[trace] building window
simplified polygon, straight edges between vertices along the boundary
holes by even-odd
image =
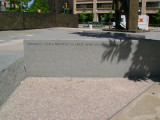
[[[147,2],[146,5],[146,7],[149,7],[160,8],[160,2]]]
[[[139,7],[142,7],[142,2],[139,2]]]
[[[107,2],[105,1],[109,2],[113,2],[113,0],[97,0],[98,2],[101,1],[99,2],[104,1]]]
[[[93,4],[78,4],[77,3],[76,8],[82,8],[86,7],[87,8],[93,8]]]
[[[4,7],[6,8],[6,3],[4,3]]]
[[[105,8],[112,9],[112,3],[98,3],[97,6],[97,8]]]
[[[0,12],[1,10],[1,0],[0,2]]]
[[[76,2],[93,2],[93,0],[76,0]]]

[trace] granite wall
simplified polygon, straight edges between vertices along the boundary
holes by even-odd
[[[160,69],[159,71],[160,63],[160,53],[157,51],[160,51],[160,41],[148,40],[144,39],[140,40],[131,38],[125,38],[123,37],[119,39],[116,35],[114,36],[110,36],[110,38],[106,38],[106,40],[102,39],[82,40],[24,40],[24,54],[26,70],[26,76],[33,77],[130,77],[145,77],[160,77]]]
[[[23,14],[24,20],[24,29],[36,29],[45,28],[54,27],[56,22],[54,21],[56,20],[55,17],[57,17],[51,14],[49,14],[43,13],[45,14],[31,13],[25,13]]]
[[[13,30],[30,29],[38,29],[42,28],[57,27],[66,27],[77,28],[78,26],[78,19],[77,15],[65,14],[67,15],[61,14],[55,14],[55,15],[47,13],[27,13],[9,12],[0,12],[0,30]]]
[[[24,62],[24,58],[20,58],[10,65],[2,70],[0,70],[0,106],[4,103],[16,88],[25,78],[25,71]]]
[[[20,29],[24,29],[23,24],[24,24],[23,19],[23,13],[13,12],[0,12],[0,30],[7,30]]]
[[[78,16],[77,15],[67,14],[66,15],[62,14],[57,14],[56,17],[56,21],[55,19],[56,23],[55,26],[58,27],[67,27],[74,28],[78,28]]]

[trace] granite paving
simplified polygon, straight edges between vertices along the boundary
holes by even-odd
[[[145,80],[135,82],[126,78],[26,78],[23,82],[13,93],[5,104],[1,107],[0,112],[0,120],[106,120],[116,113],[133,100],[140,94],[144,91],[154,83],[152,80]]]
[[[136,99],[130,104],[127,106],[117,114],[110,119],[111,120],[160,120],[160,83],[158,82],[157,82],[152,86],[145,92]]]
[[[112,116],[114,115],[127,105],[129,106],[131,102],[147,89],[155,83],[151,80],[146,80],[136,81],[125,78],[26,78],[21,85],[20,84],[13,93],[8,100],[0,109],[0,120],[65,120],[106,120],[112,117],[116,120],[132,120],[143,120],[143,116],[144,112],[139,110],[140,116],[136,116],[136,109],[139,109],[139,106],[132,106],[136,104],[131,104],[132,107],[128,107],[126,109],[131,111],[129,115],[124,119],[124,115],[128,112],[120,112],[120,115],[115,116],[115,118]],[[76,39],[74,40],[83,39],[106,39],[106,35],[101,30],[93,29],[93,33],[99,33],[97,34],[84,33],[89,30],[80,28],[76,29],[58,28],[47,28],[49,29],[34,30],[12,31],[0,31],[0,70],[1,70],[16,60],[23,56],[23,39],[43,39],[41,40],[49,39]],[[147,39],[151,39],[160,40],[160,30],[143,33],[137,33],[140,35],[145,35]],[[149,118],[144,115],[144,120],[154,119],[158,120],[160,117],[156,119],[155,114],[148,114]],[[154,107],[153,99],[157,101],[158,99],[154,99],[154,95],[149,95],[150,100],[152,104],[148,108]],[[142,99],[143,97],[138,101],[144,105],[146,99]],[[154,112],[160,109],[158,107],[156,110],[153,109]],[[130,114],[132,118],[128,118]],[[144,107],[144,109],[148,109]]]

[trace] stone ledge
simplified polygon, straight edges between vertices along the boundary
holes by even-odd
[[[24,59],[23,57],[19,59],[14,62],[4,69],[0,71],[0,106],[5,103],[5,102],[12,93],[16,88],[25,78],[25,72],[24,63]]]
[[[160,47],[160,43],[159,41],[127,39],[123,40],[125,37],[119,38],[115,38],[114,35],[112,39],[104,39],[100,40],[96,39],[88,40],[81,39],[83,40],[24,40],[24,54],[26,69],[26,76],[31,77],[159,77],[160,74],[158,65],[160,64],[159,58],[160,54],[159,51]]]
[[[126,38],[126,39],[130,38],[135,39],[145,39],[146,38],[145,35],[138,34],[134,33],[128,33],[122,32],[116,31],[118,32],[112,31],[102,31],[97,30],[93,31],[83,31],[83,33],[91,34],[102,35],[106,36],[106,38],[109,37],[122,38]]]

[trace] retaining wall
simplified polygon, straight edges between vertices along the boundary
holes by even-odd
[[[11,30],[18,29],[16,30],[20,29],[24,29],[23,24],[24,24],[23,21],[23,13],[11,12],[0,12],[0,30]]]
[[[115,38],[112,38],[104,40],[100,39],[100,40],[95,39],[89,40],[24,40],[24,54],[26,70],[26,75],[32,77],[160,77],[160,53],[157,51],[160,51],[160,41],[148,40],[139,40],[131,38],[123,37],[119,39],[111,36]]]
[[[6,101],[11,94],[16,88],[25,78],[25,73],[24,62],[24,58],[21,58],[17,60],[6,68],[1,71],[0,72],[0,106]]]
[[[160,77],[160,40],[155,40],[145,39],[144,35],[139,36],[135,34],[113,33],[105,33],[106,39],[99,39],[85,40],[87,39],[79,40],[24,40],[24,57],[17,60],[12,64],[0,71],[0,106],[5,102],[17,86],[27,77]],[[87,36],[95,36],[95,32],[94,34],[88,33]]]
[[[42,28],[57,27],[66,27],[77,28],[78,26],[78,17],[77,15],[65,14],[53,14],[55,15],[48,13],[28,13],[10,12],[0,12],[0,30],[13,30],[30,29],[38,29]]]

